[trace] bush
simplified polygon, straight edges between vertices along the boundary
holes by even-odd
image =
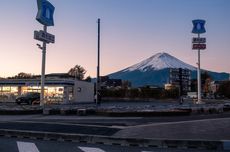
[[[230,81],[225,81],[227,82],[224,82],[220,85],[217,93],[222,96],[224,96],[228,98],[230,98]]]
[[[179,89],[167,90],[156,88],[142,87],[144,88],[137,89],[139,88],[125,89],[103,89],[101,92],[102,97],[110,97],[127,98],[154,98],[158,99],[173,98],[178,98],[179,96]]]

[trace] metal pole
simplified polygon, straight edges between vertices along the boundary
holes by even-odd
[[[100,17],[97,22],[98,24],[98,49],[97,64],[97,76],[96,91],[96,104],[98,104],[99,98],[100,93],[99,95],[100,85]]]
[[[40,104],[42,107],[45,103],[44,98],[44,92],[45,88],[44,90],[45,82],[45,69],[46,55],[46,43],[47,42],[43,41],[42,54],[42,62],[41,77],[41,89],[40,100]],[[48,26],[44,25],[44,31],[46,34],[47,30],[47,27]]]
[[[201,99],[201,79],[200,64],[200,49],[198,49],[198,68],[197,72],[198,86],[198,99],[197,103],[200,104],[202,102]],[[200,38],[200,34],[198,34],[198,38]]]

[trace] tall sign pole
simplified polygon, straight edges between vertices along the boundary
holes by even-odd
[[[54,43],[55,41],[55,36],[49,33],[47,33],[47,26],[54,26],[54,23],[53,16],[55,8],[49,1],[45,0],[37,0],[38,12],[36,18],[37,21],[43,25],[43,30],[38,31],[34,31],[34,39],[38,40],[43,42],[43,45],[37,44],[38,46],[42,51],[42,59],[41,78],[41,89],[40,100],[40,104],[42,107],[45,103],[44,97],[45,91],[45,72],[46,54],[46,44],[49,43]]]
[[[198,89],[198,96],[197,94],[198,99],[198,101],[197,99],[198,104],[202,102],[201,99],[201,74],[200,63],[201,65],[200,60],[200,48],[198,48],[198,64],[197,62],[198,66],[197,74],[198,82],[198,87],[197,85]],[[198,40],[200,38],[200,34],[198,32]],[[199,42],[198,44],[200,44]]]
[[[98,52],[97,56],[98,54],[97,59],[97,76],[96,91],[96,103],[97,105],[100,101],[98,100],[100,100],[99,95],[100,97],[100,19],[99,17],[97,21],[98,25]]]
[[[45,86],[45,72],[46,56],[46,43],[47,42],[43,41],[42,52],[42,62],[41,77],[41,87],[40,102],[41,100],[40,105],[42,105],[46,102],[44,100],[44,96],[45,88],[44,90]],[[46,34],[47,32],[47,27],[48,26],[44,25],[43,29]]]
[[[201,34],[206,32],[204,25],[205,25],[205,20],[198,19],[196,20],[191,21],[193,22],[193,28],[192,33],[197,34],[198,34],[198,37],[194,37],[192,40],[192,49],[194,50],[198,50],[198,61],[197,66],[198,64],[197,73],[197,102],[198,104],[202,103],[201,92],[201,74],[200,70],[201,72],[200,65],[200,50],[202,50],[206,49],[206,38],[201,38],[200,35]]]

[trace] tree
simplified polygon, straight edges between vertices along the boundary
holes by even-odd
[[[83,80],[85,75],[86,71],[83,67],[79,65],[76,65],[68,71],[68,73],[69,75],[74,77],[78,79],[79,80]]]
[[[127,89],[131,87],[131,82],[127,80],[123,80],[125,81],[122,81],[122,87],[123,89]]]
[[[218,90],[218,94],[221,95],[225,96],[226,97],[230,98],[230,81],[226,81],[221,84],[220,85]]]
[[[208,72],[206,71],[205,71],[201,73],[201,86],[202,90],[206,93],[210,92],[210,86],[212,79]],[[193,92],[197,92],[197,79],[192,79],[191,82],[191,91]]]
[[[211,83],[212,79],[208,72],[206,70],[205,72],[201,74],[201,83],[202,89],[204,93],[205,97],[206,95],[211,93]]]
[[[196,92],[197,90],[197,79],[192,79],[191,82],[191,92]]]
[[[12,77],[8,77],[8,79],[29,79],[33,78],[33,75],[29,73],[21,72],[16,75]]]
[[[207,78],[205,81],[204,88],[204,92],[207,96],[208,93],[210,95],[212,91],[211,89],[211,85],[212,79],[211,78]]]
[[[92,81],[92,79],[89,75],[88,77],[86,77],[85,81],[90,82]]]
[[[212,79],[208,72],[206,71],[205,71],[201,73],[201,84],[204,85],[206,80],[208,79]]]

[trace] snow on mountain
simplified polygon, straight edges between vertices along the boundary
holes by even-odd
[[[139,63],[129,67],[123,70],[112,73],[108,75],[110,78],[114,79],[118,79],[127,80],[131,82],[133,87],[137,87],[149,85],[155,85],[163,87],[164,84],[168,83],[170,75],[170,71],[169,68],[180,68],[187,69],[191,70],[191,78],[196,80],[197,72],[195,67],[185,63],[182,61],[166,53],[159,53]],[[220,73],[209,71],[208,70],[209,75],[216,81],[223,80],[228,80],[229,76],[229,74],[225,73]]]
[[[193,71],[197,69],[195,67],[188,64],[168,54],[163,52],[164,53],[158,53],[147,59],[142,61],[141,62],[127,68],[122,71],[125,72],[129,72],[137,70],[143,72],[151,70],[159,70],[167,68],[179,68],[188,69]]]

